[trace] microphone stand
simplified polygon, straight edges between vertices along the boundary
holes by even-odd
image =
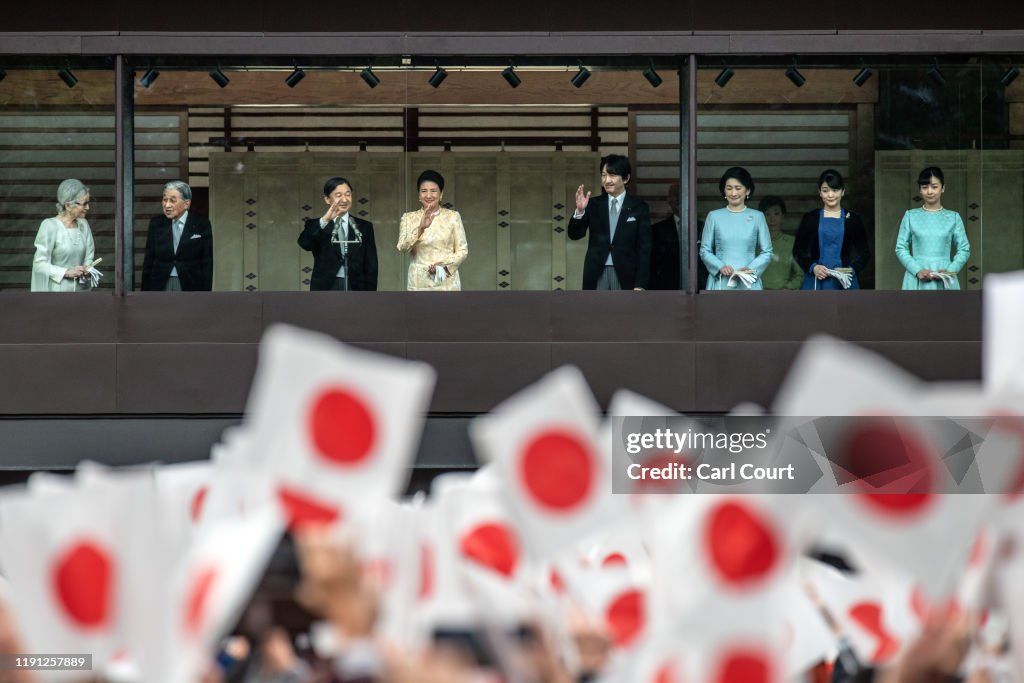
[[[349,215],[349,225],[351,233],[355,235],[355,239],[342,240],[340,235],[341,227],[340,217],[335,219],[331,242],[335,244],[343,245],[342,250],[343,263],[345,270],[344,287],[344,291],[350,291],[350,286],[351,274],[349,260],[350,245],[357,244],[362,244],[362,235],[353,218]]]

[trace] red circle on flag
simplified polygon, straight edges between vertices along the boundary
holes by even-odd
[[[114,563],[108,552],[92,541],[77,541],[60,554],[53,566],[52,583],[60,606],[68,618],[80,627],[89,629],[105,627],[110,617],[114,585]]]
[[[194,637],[198,635],[205,620],[207,602],[213,585],[218,573],[215,567],[207,567],[195,575],[186,594],[184,627],[187,635]]]
[[[600,564],[604,568],[618,566],[624,567],[628,566],[628,562],[625,556],[619,552],[612,552],[605,556]]]
[[[421,601],[427,600],[432,596],[434,588],[434,555],[433,548],[429,545],[425,543],[420,546],[420,557],[419,588],[417,597]]]
[[[744,588],[766,578],[776,567],[780,554],[780,548],[773,531],[759,515],[740,502],[728,500],[717,504],[708,514],[704,534],[704,544],[712,566],[723,581],[735,588]]]
[[[201,516],[208,492],[208,486],[202,485],[195,493],[192,499],[190,507],[190,517],[193,522],[198,522]]]
[[[613,641],[620,647],[626,647],[642,632],[645,621],[645,612],[644,595],[640,590],[632,589],[621,594],[615,598],[607,608],[605,618]]]
[[[284,511],[284,516],[287,521],[288,528],[293,531],[308,526],[325,526],[335,524],[341,517],[341,509],[336,505],[320,501],[297,490],[284,486],[280,486],[277,491],[278,500]]]
[[[475,527],[463,535],[460,540],[460,548],[463,555],[483,566],[488,567],[508,577],[513,575],[518,564],[519,548],[515,534],[506,525],[496,522],[486,522]]]
[[[900,641],[887,631],[883,623],[883,614],[881,606],[877,602],[869,601],[855,604],[848,609],[849,617],[874,638],[876,642],[874,651],[870,657],[871,663],[884,663],[894,656],[899,650]]]
[[[347,466],[359,465],[371,454],[376,442],[378,429],[372,410],[357,393],[341,388],[334,387],[323,391],[313,400],[308,415],[308,423],[311,439],[319,456],[333,464]]]
[[[935,474],[929,449],[923,437],[907,424],[892,417],[859,417],[841,441],[836,456],[838,465],[852,476],[861,493],[856,497],[870,509],[893,519],[907,519],[916,517],[928,509],[934,498]]]
[[[672,661],[665,661],[657,670],[653,678],[653,683],[680,683],[679,678],[676,671],[676,667]]]
[[[575,433],[558,430],[549,430],[537,435],[526,444],[519,462],[521,479],[527,492],[536,503],[551,512],[567,512],[584,501],[590,493],[594,485],[595,467],[589,445]]]
[[[755,651],[737,650],[727,654],[720,662],[718,674],[715,679],[716,683],[769,683],[772,679],[772,667],[770,661],[761,653]]]

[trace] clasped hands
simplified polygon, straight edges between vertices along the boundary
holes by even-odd
[[[915,274],[917,278],[922,281],[931,280],[940,280],[948,276],[955,276],[955,273],[952,272],[945,269],[934,270],[922,269]]]
[[[67,269],[64,274],[64,279],[77,279],[89,277],[89,267],[84,265],[72,267]]]

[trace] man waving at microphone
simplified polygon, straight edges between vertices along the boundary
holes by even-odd
[[[314,265],[310,283],[310,290],[373,291],[377,290],[377,277],[378,263],[372,223],[352,216],[350,212],[353,202],[353,188],[349,181],[341,177],[333,177],[324,184],[324,201],[328,208],[322,217],[307,219],[298,240],[299,246],[313,253]]]

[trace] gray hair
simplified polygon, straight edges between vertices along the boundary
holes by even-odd
[[[77,179],[65,179],[59,186],[57,192],[57,201],[56,205],[58,213],[64,211],[66,205],[78,200],[86,194],[90,193],[90,189]]]
[[[183,200],[188,201],[192,200],[192,190],[188,184],[179,180],[167,182],[163,189],[165,190],[175,190],[179,192]]]

